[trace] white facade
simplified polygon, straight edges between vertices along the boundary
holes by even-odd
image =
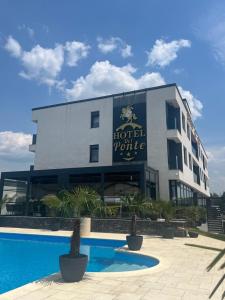
[[[34,109],[32,118],[37,124],[37,135],[36,144],[30,145],[30,150],[35,152],[34,170],[74,168],[106,166],[113,166],[112,151],[113,111],[113,96],[106,96],[106,97],[67,103]],[[193,172],[190,168],[189,163],[189,153],[196,164],[203,172],[201,172],[201,178],[207,181],[208,177],[208,173],[207,166],[204,170],[202,156],[203,155],[207,164],[207,156],[191,120],[189,111],[187,106],[182,99],[175,84],[150,89],[146,89],[146,111],[147,133],[147,160],[146,164],[159,172],[159,182],[160,198],[169,200],[170,196],[169,180],[173,180],[180,181],[192,188],[203,195],[209,196],[209,187],[201,179],[199,184],[195,182]],[[182,145],[182,151],[183,171],[178,168],[173,169],[169,168],[168,159],[168,140],[171,140]],[[180,109],[180,118],[181,130],[175,129],[168,129],[167,122],[167,103]],[[198,160],[192,152],[192,144],[187,134],[187,123],[189,124],[193,137],[196,141],[201,155]],[[99,144],[99,162],[94,163],[89,162],[89,146]],[[99,111],[100,120],[98,128],[91,128],[91,112]],[[184,146],[187,151],[187,166],[184,161]],[[182,113],[185,117],[185,132],[182,124]]]

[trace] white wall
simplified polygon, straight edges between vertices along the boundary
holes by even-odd
[[[192,187],[205,194],[209,196],[209,188],[206,189],[208,190],[205,190],[203,181],[200,181],[200,185],[194,182],[193,176],[193,172],[189,167],[189,158],[188,156],[187,159],[188,165],[184,164],[184,159],[183,146],[185,146],[187,150],[187,156],[190,153],[193,161],[193,158],[202,170],[203,170],[203,162],[200,157],[198,161],[193,154],[192,151],[192,147],[191,140],[188,139],[187,132],[187,123],[188,115],[187,111],[179,94],[176,91],[176,100],[177,100],[180,107],[181,115],[181,128],[182,144],[183,168],[183,172],[179,172],[179,177],[181,181],[185,182],[191,186]],[[184,114],[186,122],[186,133],[183,129],[182,122],[182,113]],[[205,152],[199,140],[199,146],[204,153],[204,156],[207,157]],[[190,132],[194,133],[196,129],[192,127]],[[207,177],[208,177],[208,170],[204,171]],[[191,126],[190,121],[189,124]]]
[[[112,165],[112,108],[113,102],[111,98],[99,100],[55,107],[33,111],[33,120],[37,120],[37,138],[36,151],[34,165],[35,170],[53,169],[60,168],[70,168],[94,166]],[[93,144],[99,144],[99,163],[89,163],[89,145]],[[91,111],[100,111],[100,128],[91,128]]]
[[[166,109],[165,100],[175,99],[175,87],[169,87],[163,89],[151,90],[147,92],[147,127],[148,165],[153,168],[159,171],[159,183],[160,195],[161,199],[165,200],[169,200],[169,185],[168,181],[169,173],[168,167],[167,146],[167,134],[166,113]]]
[[[38,170],[64,168],[72,168],[96,166],[108,166],[112,165],[112,147],[113,103],[112,97],[108,97],[101,99],[93,100],[42,109],[33,111],[33,120],[37,122],[37,143],[35,147],[35,156],[34,169]],[[147,101],[146,105],[147,123],[147,165],[159,171],[159,179],[160,197],[165,200],[169,200],[169,179],[181,180],[192,187],[208,195],[210,190],[205,191],[203,182],[199,185],[194,182],[193,177],[193,172],[183,163],[184,172],[180,172],[172,170],[168,170],[167,139],[168,133],[166,121],[166,101],[174,101],[178,104],[187,121],[187,112],[182,100],[175,86],[159,89],[155,89],[147,91]],[[99,144],[99,163],[89,163],[89,146],[93,144]],[[182,128],[182,118],[181,121],[181,134],[179,137],[182,143],[193,158],[191,142]],[[100,111],[100,128],[91,128],[91,111]],[[199,162],[202,169],[202,162],[200,158]],[[208,176],[207,170],[206,175]]]
[[[150,90],[147,93],[147,118],[148,152],[148,165],[153,168],[159,171],[159,181],[160,197],[165,200],[169,200],[169,180],[178,180],[182,181],[200,192],[209,196],[209,189],[205,190],[203,181],[201,181],[200,185],[194,182],[193,171],[189,167],[189,160],[187,166],[184,162],[183,151],[183,146],[185,146],[187,150],[187,155],[190,153],[193,158],[191,141],[188,139],[187,134],[183,129],[182,124],[182,113],[185,115],[186,123],[188,114],[181,98],[175,87],[174,86],[162,89]],[[166,101],[174,101],[180,106],[181,130],[181,134],[178,133],[178,137],[182,145],[182,149],[183,171],[171,170],[168,169],[167,137],[169,136],[169,132],[177,136],[176,130],[167,130],[166,117]],[[203,164],[201,159],[199,157],[199,161],[195,159],[199,165],[203,170]],[[208,172],[206,169],[205,173],[208,178]],[[199,147],[203,150],[202,146]],[[206,153],[204,153],[205,157]]]

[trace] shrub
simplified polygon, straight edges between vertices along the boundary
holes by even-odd
[[[156,200],[155,201],[151,201],[152,205],[152,211],[154,216],[157,216],[157,218],[163,218],[167,220],[165,221],[168,221],[173,218],[175,214],[175,210],[173,206],[170,201]]]
[[[145,211],[150,209],[152,208],[152,204],[151,201],[140,193],[134,193],[136,194],[132,194],[126,195],[121,198],[122,210],[123,215],[130,215],[128,216],[136,215],[139,217],[144,217],[145,213]]]
[[[57,195],[47,195],[40,200],[46,205],[49,210],[51,216],[55,216],[58,215],[64,217],[71,217],[90,216],[94,211],[97,208],[102,204],[102,202],[98,194],[92,189],[88,187],[78,187],[70,191],[64,190],[60,191]]]
[[[206,209],[202,207],[194,206],[189,206],[185,207],[176,207],[176,218],[180,218],[185,219],[188,221],[191,226],[196,226],[206,221]]]

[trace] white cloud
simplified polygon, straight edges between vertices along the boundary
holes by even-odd
[[[19,43],[10,36],[5,46],[6,50],[10,52],[14,56],[19,58],[24,68],[19,74],[26,79],[34,79],[49,86],[53,86],[62,92],[65,92],[67,99],[71,100],[110,94],[120,92],[145,88],[165,84],[165,81],[161,74],[156,72],[149,72],[139,77],[133,76],[136,70],[129,64],[122,67],[115,66],[108,61],[98,61],[93,64],[88,75],[80,77],[73,82],[72,88],[66,89],[66,79],[60,80],[58,78],[64,64],[64,57],[66,57],[66,63],[70,66],[75,66],[79,60],[87,56],[90,46],[77,41],[67,42],[64,46],[60,44],[53,48],[43,48],[38,44],[29,51],[23,51]],[[191,92],[180,87],[181,95],[188,100],[193,119],[195,119],[201,116],[203,106],[200,100],[193,96]],[[122,39],[118,38],[111,38],[109,44],[105,43],[106,48],[102,47],[103,51],[112,51],[114,43],[115,44]],[[131,55],[131,47],[126,44],[125,48],[119,48],[124,57]],[[186,45],[186,40],[181,40],[183,45]],[[99,43],[103,43],[102,39],[98,38]]]
[[[28,27],[27,26],[27,31],[29,36],[32,38],[34,35],[34,30],[32,28]]]
[[[5,46],[5,49],[13,56],[19,58],[21,56],[22,52],[22,50],[20,44],[11,36],[10,35],[7,39]]]
[[[132,49],[131,45],[126,45],[125,47],[121,49],[121,53],[122,57],[126,58],[132,56],[133,54],[132,53]]]
[[[92,66],[89,73],[84,77],[82,76],[73,82],[72,88],[66,90],[66,97],[70,100],[75,100],[90,97],[95,97],[103,95],[107,95],[111,93],[116,93],[126,91],[139,89],[147,87],[155,86],[164,84],[165,82],[161,75],[158,73],[147,73],[142,76],[136,79],[133,74],[135,73],[136,69],[129,64],[122,67],[115,66],[108,61],[96,61]]]
[[[112,37],[108,39],[104,39],[100,37],[97,38],[98,46],[99,50],[104,54],[107,54],[113,52],[114,50],[118,50],[120,53],[122,57],[126,58],[132,56],[132,47],[120,38],[118,37]]]
[[[147,65],[157,66],[162,67],[164,67],[168,65],[174,60],[177,58],[177,52],[182,48],[187,47],[191,47],[191,42],[188,40],[183,39],[177,40],[167,43],[164,40],[160,39],[161,40],[156,40],[156,41],[152,48],[148,53],[147,51],[148,58]]]
[[[31,145],[32,137],[30,134],[26,134],[22,132],[3,131],[1,132],[0,133],[0,158],[9,158],[15,160],[19,160],[21,159],[30,157],[29,146],[30,143]]]
[[[98,43],[98,47],[100,51],[104,54],[110,53],[110,52],[114,51],[117,47],[117,38],[115,38],[113,37],[107,40],[103,40],[100,36],[99,38],[97,38]]]
[[[209,164],[209,170],[210,178],[209,183],[210,181],[210,187],[212,192],[221,193],[225,191],[225,146],[221,145],[223,146],[218,146],[208,147],[207,156],[208,154],[209,161],[208,166]]]
[[[209,148],[207,152],[208,158],[209,158],[209,162],[214,162],[225,163],[225,146],[217,146],[215,147],[216,146]]]
[[[78,61],[83,58],[87,57],[87,56],[89,52],[90,46],[84,43],[76,41],[72,41],[74,42],[66,42],[65,47],[66,52],[67,50],[67,60],[66,58],[67,65],[72,66],[76,66]]]
[[[20,73],[21,76],[27,79],[33,79],[37,80],[41,83],[44,83],[50,86],[55,85],[55,79],[61,71],[64,61],[64,53],[62,45],[59,45],[52,49],[50,48],[43,48],[39,45],[37,45],[30,51],[24,51],[22,55],[21,60],[25,70]]]
[[[64,64],[66,57],[66,64],[69,66],[76,66],[78,61],[83,58],[87,57],[90,46],[80,42],[74,41],[70,42],[66,42],[65,45],[59,44],[52,48],[44,48],[39,45],[34,46],[30,51],[23,50],[19,43],[13,37],[9,36],[5,45],[5,49],[13,56],[19,59],[24,69],[19,73],[23,78],[31,80],[35,80],[40,83],[48,85],[49,87],[54,86],[58,87],[62,87],[62,81],[64,85],[66,80],[59,80],[58,77],[61,71]]]
[[[80,76],[77,80],[73,82],[73,86],[65,90],[66,98],[70,101],[84,98],[95,97],[116,93],[133,90],[135,90],[157,86],[165,84],[165,81],[161,74],[157,72],[147,73],[139,77],[134,76],[136,69],[129,64],[122,67],[115,66],[108,61],[96,61],[92,66],[89,72],[86,76]],[[194,120],[201,116],[203,107],[202,103],[189,91],[179,87],[182,97],[187,99],[192,115]]]
[[[33,38],[35,33],[33,28],[30,27],[25,25],[26,24],[21,24],[23,25],[19,25],[18,28],[20,30],[24,30],[28,34],[30,38]]]
[[[203,106],[202,102],[193,95],[190,91],[186,90],[185,90],[180,86],[179,85],[179,89],[181,93],[182,97],[186,99],[189,105],[193,119],[195,120],[200,117],[202,116],[202,112]]]

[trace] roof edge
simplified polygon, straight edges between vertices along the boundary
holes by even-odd
[[[46,106],[36,107],[31,110],[33,111],[50,108],[61,106],[74,104],[77,103],[86,102],[96,100],[98,100],[111,97],[120,96],[130,94],[137,92],[141,92],[158,89],[170,87],[174,86],[176,87],[181,98],[182,100],[182,97],[176,83],[173,83],[169,84],[148,88],[136,90],[131,91],[112,94],[90,98],[79,100],[72,101],[49,105]]]

